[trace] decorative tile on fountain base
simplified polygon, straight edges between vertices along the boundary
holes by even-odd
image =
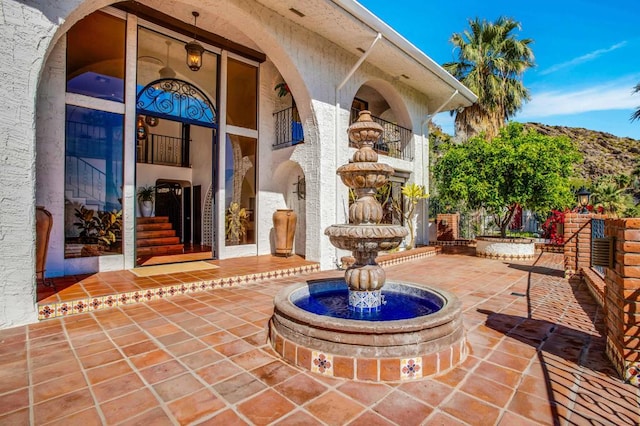
[[[367,313],[379,311],[382,304],[382,294],[381,290],[365,291],[357,291],[349,290],[349,298],[348,303],[351,310],[361,313]]]
[[[270,327],[269,334],[269,343],[274,350],[287,361],[311,372],[322,376],[376,382],[401,382],[418,380],[439,375],[457,366],[465,360],[469,354],[468,343],[464,337],[439,351],[407,357],[373,358],[332,354],[328,352],[305,347],[282,337],[274,327]]]

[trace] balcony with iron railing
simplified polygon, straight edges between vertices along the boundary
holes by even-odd
[[[383,127],[383,133],[379,141],[374,145],[374,149],[380,154],[408,161],[414,160],[414,150],[412,136],[412,131],[397,124],[372,115],[372,120]],[[351,110],[350,123],[355,122],[358,118],[360,110],[353,108]],[[356,147],[351,141],[349,146]]]
[[[294,106],[277,112],[273,114],[275,119],[275,142],[273,145],[274,150],[295,145],[304,142],[304,136],[302,124],[296,107]]]
[[[138,141],[138,153],[137,162],[142,163],[183,167],[189,167],[189,143],[184,139],[179,137],[175,137],[157,134],[150,134],[148,139]]]
[[[371,116],[373,121],[381,125],[384,130],[380,140],[374,145],[374,149],[380,154],[408,161],[414,160],[414,148],[411,130],[398,125],[375,116]],[[273,114],[275,121],[275,142],[272,148],[279,149],[295,145],[300,143],[304,143],[304,136],[302,124],[296,107],[290,107]],[[350,124],[357,120],[359,110],[351,108]],[[350,146],[355,147],[351,142]]]

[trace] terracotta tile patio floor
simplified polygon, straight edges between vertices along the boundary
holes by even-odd
[[[0,330],[0,425],[82,424],[165,425],[177,424],[380,425],[426,425],[637,424],[640,420],[640,390],[619,380],[604,353],[602,312],[582,285],[562,278],[562,255],[546,253],[531,262],[510,263],[457,254],[431,257],[386,268],[388,278],[442,287],[457,294],[464,306],[464,319],[471,353],[463,364],[434,378],[389,384],[349,381],[318,376],[283,363],[266,342],[266,325],[272,311],[272,298],[280,288],[296,281],[342,275],[339,271],[308,274],[230,288],[223,288],[48,320],[32,325]]]

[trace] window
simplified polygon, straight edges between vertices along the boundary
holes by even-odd
[[[256,156],[257,140],[253,138],[227,134],[226,140],[226,154],[225,191],[226,197],[225,204],[226,208],[225,219],[226,245],[255,244],[255,219],[254,215],[256,191]]]
[[[257,128],[257,68],[254,66],[241,61],[229,58],[227,68],[228,73],[227,112],[227,124],[239,127],[256,130]]]
[[[67,33],[67,93],[82,96],[67,97],[65,130],[65,258],[82,257],[121,253],[123,162],[123,123],[125,35],[126,26],[124,20],[103,12],[95,12],[77,23]]]
[[[96,12],[79,21],[67,34],[67,61],[66,65],[67,77],[67,92],[120,102],[124,102],[125,50],[125,21],[103,12]]]
[[[65,189],[65,257],[89,256],[107,254],[121,253],[120,235],[122,207],[121,203],[123,176],[123,115],[74,106],[66,105]]]

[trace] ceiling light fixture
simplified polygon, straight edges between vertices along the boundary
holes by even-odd
[[[205,49],[196,41],[197,35],[197,20],[199,13],[193,10],[192,14],[194,18],[194,40],[193,40],[185,45],[185,49],[187,53],[186,62],[189,68],[193,71],[197,71],[201,68],[203,60],[203,53]]]
[[[170,60],[170,47],[172,43],[171,41],[167,40],[165,42],[167,46],[167,49],[165,66],[160,69],[159,72],[160,77],[165,78],[173,78],[176,76],[176,72],[170,67],[169,58]]]

